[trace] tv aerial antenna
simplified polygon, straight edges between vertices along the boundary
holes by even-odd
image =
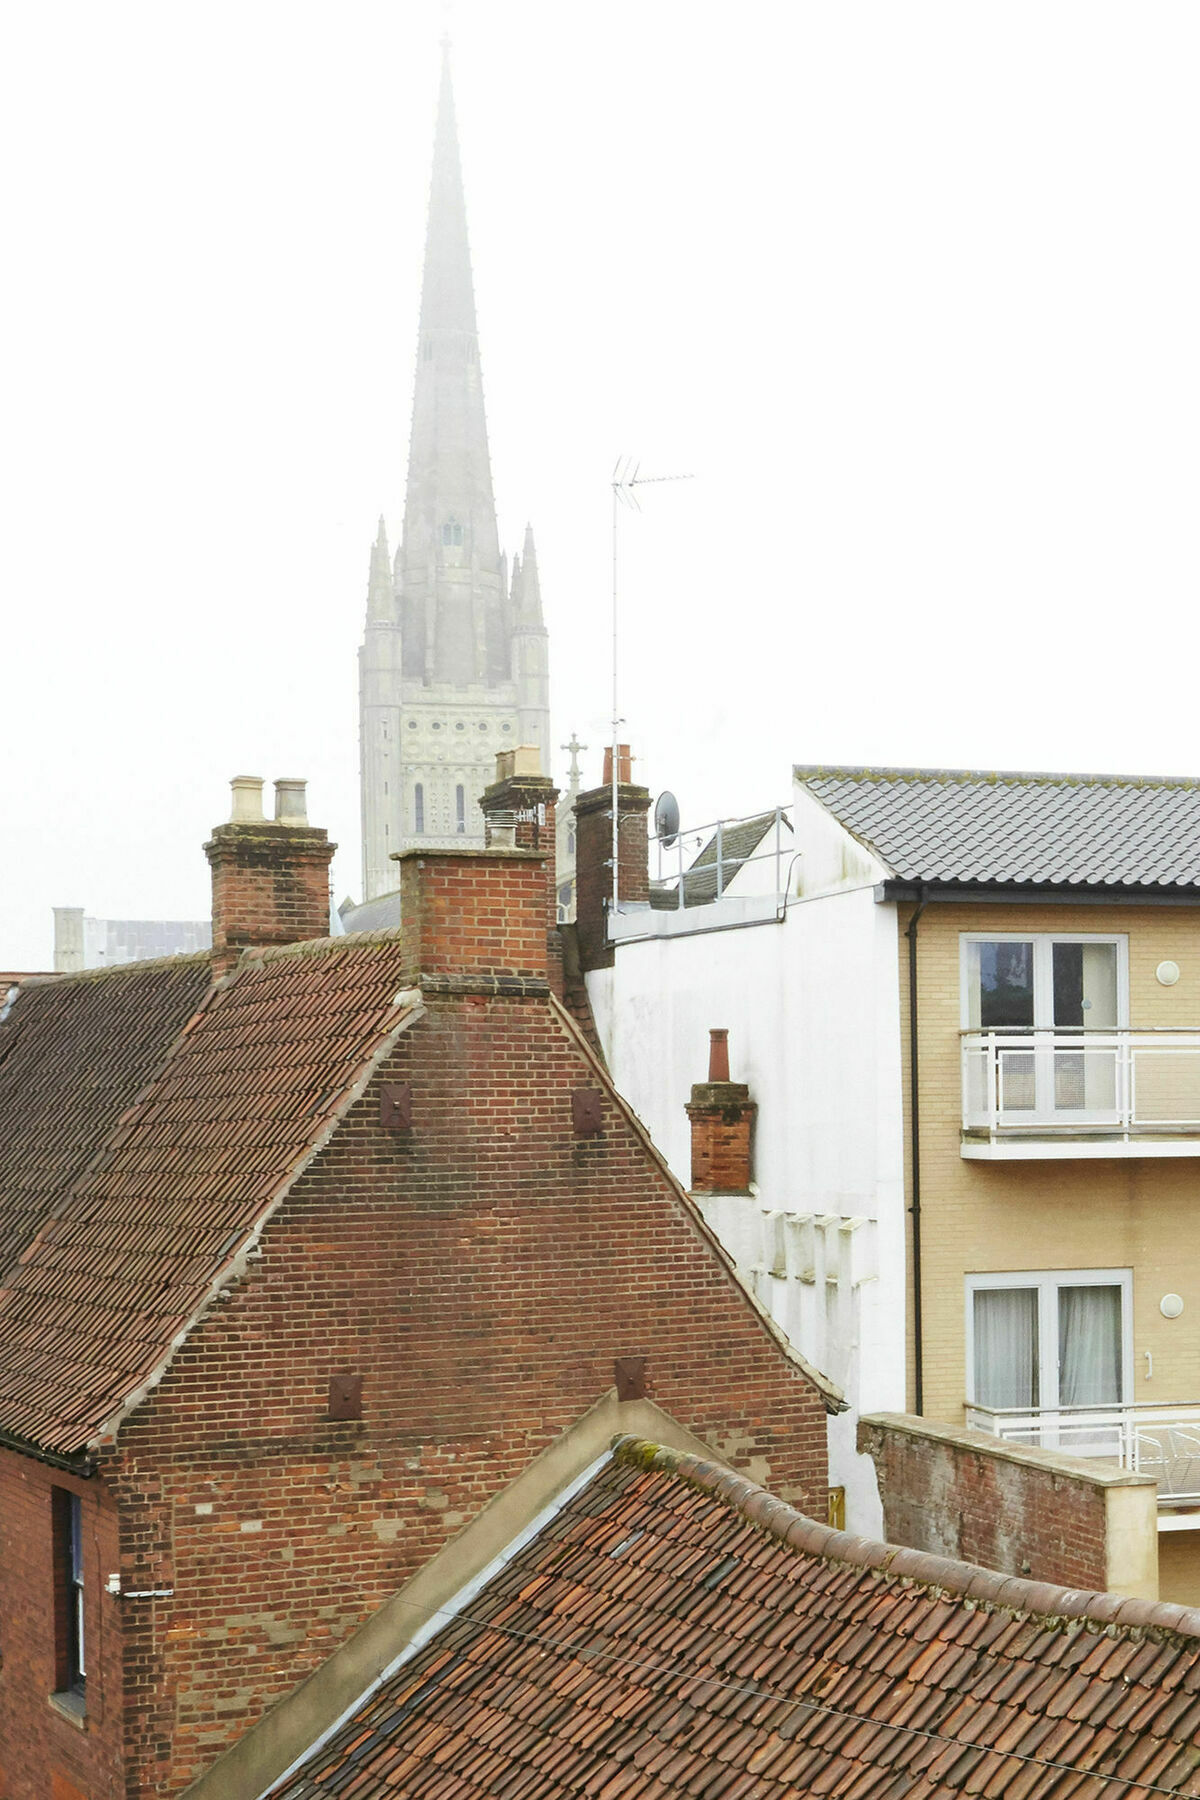
[[[641,473],[641,465],[630,457],[619,457],[612,472],[612,701],[611,800],[612,832],[611,871],[611,909],[615,915],[619,898],[619,816],[618,807],[620,726],[623,722],[619,712],[618,689],[618,629],[619,609],[618,566],[619,520],[622,505],[640,513],[641,505],[636,491],[640,486],[690,480],[693,474],[649,475]]]

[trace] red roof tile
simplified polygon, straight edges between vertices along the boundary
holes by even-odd
[[[194,1011],[199,969],[190,959],[171,959],[180,972],[169,997],[137,966],[107,971],[95,983],[107,998],[89,1011],[56,982],[21,996],[12,1016],[28,1005],[16,1050],[32,1071],[48,1056],[55,1070],[25,1116],[14,1099],[24,1141],[46,1146],[31,1205],[24,1205],[18,1164],[7,1199],[20,1256],[0,1292],[0,1428],[58,1455],[78,1452],[95,1439],[140,1388],[163,1371],[175,1340],[215,1292],[279,1198],[321,1145],[355,1088],[412,1011],[396,1001],[402,970],[399,941],[373,942],[325,940],[248,959]],[[97,1093],[78,1093],[89,1066],[79,1039],[88,1030],[96,1038]],[[110,993],[128,1010],[153,1009],[160,1028],[133,1032]],[[119,1064],[131,1038],[143,1048],[136,1076]],[[152,1040],[154,1061],[177,1036],[171,1055],[147,1086]],[[60,1118],[78,1100],[88,1115],[77,1129]]]
[[[814,1524],[723,1469],[623,1439],[609,1463],[443,1628],[362,1700],[297,1772],[272,1789],[272,1800],[482,1800],[483,1796],[693,1797],[702,1800],[836,1794],[842,1800],[932,1800],[963,1793],[1029,1800],[1138,1800],[1154,1791],[1197,1793],[1200,1723],[1187,1681],[1200,1667],[1200,1612],[1013,1581],[946,1560],[868,1543]],[[799,1647],[807,1623],[822,1647],[816,1657]]]
[[[120,1115],[132,1103],[204,997],[210,982],[209,957],[200,954],[102,970],[76,976],[36,978],[22,982],[11,1001],[0,991],[0,1281],[61,1204]]]

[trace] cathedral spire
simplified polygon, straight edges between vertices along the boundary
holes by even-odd
[[[448,49],[444,43],[427,229],[403,538],[400,560],[405,676],[431,683],[495,685],[509,676],[504,638],[499,543],[491,477],[465,207]]]

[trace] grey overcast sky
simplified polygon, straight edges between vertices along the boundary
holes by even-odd
[[[786,800],[793,760],[1200,773],[1196,648],[1200,273],[1196,195],[1200,156],[1200,10],[1192,0],[744,0],[738,7],[695,0],[459,0],[453,21],[455,73],[500,527],[510,549],[534,521],[551,639],[556,743],[577,728],[595,774],[609,716],[610,472],[619,453],[695,480],[654,489],[622,524],[622,709],[646,784],[673,787],[692,822]],[[202,844],[238,772],[308,776],[311,817],[337,838],[336,891],[359,893],[356,674],[370,544],[381,509],[395,544],[401,516],[441,15],[433,2],[41,0],[7,9],[0,91],[3,232],[0,559],[5,607],[1,967],[49,967],[53,903],[112,917],[203,917],[209,904]]]

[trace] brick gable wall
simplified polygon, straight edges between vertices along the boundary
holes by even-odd
[[[122,1566],[140,1585],[174,1585],[126,1656],[129,1795],[175,1794],[311,1670],[612,1383],[615,1357],[646,1357],[648,1395],[739,1467],[820,1518],[826,1502],[825,1414],[818,1392],[778,1348],[614,1100],[605,1093],[600,1135],[574,1135],[571,1090],[598,1084],[594,1070],[545,999],[434,999],[268,1227],[261,1264],[188,1340],[160,1386],[127,1423],[105,1466],[123,1504]],[[388,1133],[379,1124],[379,1082],[412,1083],[412,1131]],[[336,1423],[327,1417],[330,1376],[362,1375],[362,1420]]]

